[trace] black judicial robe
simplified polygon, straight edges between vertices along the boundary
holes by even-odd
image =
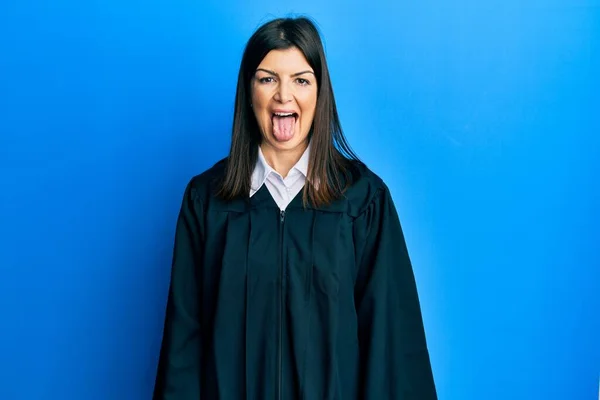
[[[388,189],[382,180],[361,163],[357,177],[342,199],[322,208],[303,207],[301,191],[282,213],[264,185],[253,197],[225,202],[214,197],[215,181],[224,173],[224,160],[205,172],[193,178],[186,188],[177,224],[169,294],[154,396],[154,400],[268,400],[272,399],[337,400],[369,399],[428,400],[437,399],[414,276],[398,216]]]

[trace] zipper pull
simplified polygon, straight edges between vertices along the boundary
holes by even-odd
[[[280,220],[283,224],[284,221],[285,215],[285,210],[281,210],[280,213]]]

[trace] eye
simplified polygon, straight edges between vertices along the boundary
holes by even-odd
[[[297,80],[296,80],[300,85],[305,86],[310,84],[310,83],[307,79],[301,78],[297,78]]]
[[[264,84],[273,82],[273,77],[268,76],[266,77],[259,78],[259,83]]]

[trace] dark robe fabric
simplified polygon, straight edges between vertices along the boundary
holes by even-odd
[[[303,205],[301,191],[282,213],[265,186],[251,197],[225,202],[214,196],[215,184],[224,173],[225,159],[192,179],[186,188],[177,224],[170,284],[162,344],[154,393],[154,400],[285,400],[343,400],[366,399],[428,400],[437,399],[415,280],[400,222],[388,188],[379,177],[362,164],[357,167],[358,174],[342,198],[322,208]]]

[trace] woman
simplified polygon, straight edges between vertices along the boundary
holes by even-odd
[[[161,354],[154,398],[163,400],[234,399],[344,399],[436,399],[436,394],[432,375],[414,277],[398,217],[387,186],[352,153],[342,133],[321,41],[316,27],[306,18],[274,20],[259,28],[249,40],[242,59],[237,88],[232,141],[229,157],[192,179],[186,189],[177,226],[171,280]]]

